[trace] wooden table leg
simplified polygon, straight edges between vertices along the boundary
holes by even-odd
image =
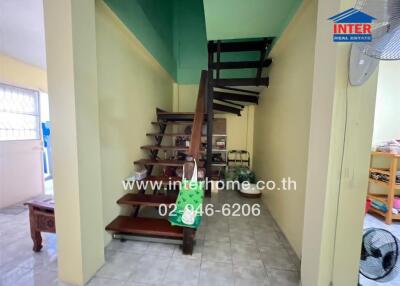
[[[31,235],[33,242],[33,251],[36,252],[40,252],[43,246],[42,245],[42,241],[41,232],[37,231],[32,231],[32,228],[31,231]]]
[[[39,252],[42,248],[42,239],[41,232],[37,230],[36,226],[37,224],[34,213],[35,211],[33,207],[31,205],[29,208],[30,228],[31,233],[31,237],[33,241],[33,251],[35,252]]]
[[[183,244],[182,246],[183,254],[188,255],[192,255],[193,251],[194,243],[194,234],[195,230],[192,228],[184,227],[183,230]]]
[[[55,220],[54,209],[54,202],[47,200],[41,200],[43,201],[35,200],[30,201],[23,204],[29,207],[29,211],[30,227],[31,237],[33,241],[33,252],[39,252],[42,248],[42,239],[41,232],[54,233],[56,232]]]

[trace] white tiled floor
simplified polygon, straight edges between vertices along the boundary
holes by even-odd
[[[121,286],[170,285],[217,286],[231,285],[238,286],[244,285],[283,286],[297,286],[299,282],[299,261],[267,210],[262,208],[261,215],[257,217],[225,217],[220,214],[203,218],[203,222],[196,235],[197,242],[192,256],[182,255],[181,249],[175,245],[133,241],[121,242],[114,239],[106,249],[106,263],[88,284],[90,286]],[[19,285],[51,286],[56,285],[66,285],[57,281],[56,235],[44,234],[44,247],[41,253],[32,253],[32,244],[29,233],[28,213],[25,211],[19,215],[0,214],[1,235],[0,244],[1,249],[0,264],[0,286]],[[235,191],[224,191],[206,201],[215,204],[215,208],[221,208],[223,203],[262,203],[258,200],[240,198]]]
[[[390,225],[385,224],[382,218],[379,218],[375,216],[368,214],[367,214],[364,221],[364,228],[381,228],[389,231],[393,234],[399,239],[400,239],[400,222],[392,221],[394,222]],[[392,281],[384,283],[375,282],[370,280],[368,280],[361,275],[360,278],[361,285],[366,286],[399,286],[400,284],[400,275],[399,275],[392,280]]]

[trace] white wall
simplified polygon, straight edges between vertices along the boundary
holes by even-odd
[[[393,139],[400,139],[400,82],[399,78],[400,72],[400,61],[381,61],[379,67],[377,93],[375,115],[373,139],[373,144],[378,144]]]
[[[0,208],[9,206],[29,199],[43,193],[42,154],[41,148],[42,144],[40,140],[26,140],[22,141],[0,141]],[[0,82],[30,89],[47,91],[47,78],[46,71],[1,54],[0,55]]]
[[[271,52],[273,63],[269,73],[270,81],[269,89],[264,89],[259,105],[255,107],[254,144],[254,167],[257,177],[264,180],[273,180],[279,184],[282,178],[290,177],[297,182],[297,191],[270,191],[263,194],[264,201],[270,210],[272,215],[288,239],[297,254],[301,257],[304,206],[306,182],[308,145],[312,88],[313,81],[314,50],[316,23],[316,1],[306,1],[299,9],[296,15]]]
[[[0,141],[0,208],[11,206],[17,203],[24,202],[43,193],[44,189],[42,161],[42,145],[40,140],[19,140],[17,141]]]
[[[143,158],[148,158],[148,153],[140,150],[140,146],[149,144],[153,141],[145,136],[146,132],[151,132],[153,128],[150,123],[156,119],[155,111],[156,107],[172,111],[173,79],[168,74],[142,45],[139,41],[120,21],[106,5],[103,1],[96,1],[96,24],[99,104],[103,196],[103,222],[104,226],[111,222],[121,212],[121,208],[116,202],[125,192],[122,187],[122,180],[129,176],[135,169],[133,161]],[[107,244],[112,237],[105,232],[105,243]]]

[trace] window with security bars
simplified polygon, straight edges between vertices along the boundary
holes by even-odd
[[[5,84],[0,83],[0,141],[15,140],[25,140],[40,139],[40,121],[39,98],[39,92],[34,90],[26,89]]]

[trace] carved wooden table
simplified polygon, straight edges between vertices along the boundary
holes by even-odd
[[[33,241],[33,251],[38,252],[42,249],[42,241],[41,232],[56,233],[55,225],[54,206],[54,201],[51,199],[45,199],[43,200],[32,200],[25,203],[29,208],[30,225],[31,237]]]

